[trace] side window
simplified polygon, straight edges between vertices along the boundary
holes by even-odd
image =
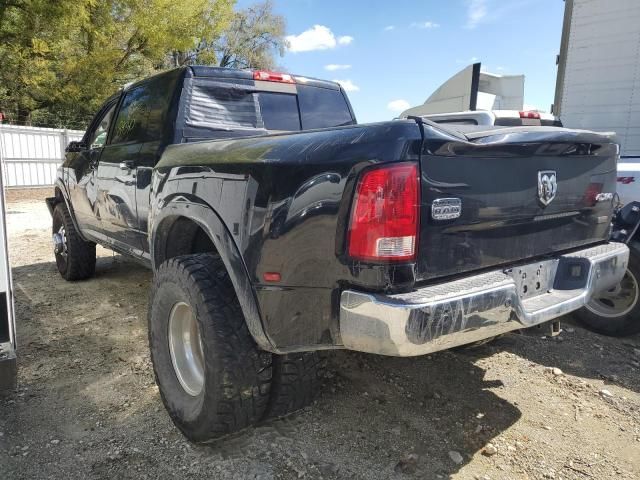
[[[355,123],[342,92],[338,90],[329,89],[311,86],[298,85],[298,97],[300,108],[302,126],[302,130],[322,128],[327,128],[336,126],[347,125]]]
[[[109,108],[103,116],[98,125],[92,133],[89,139],[88,145],[91,149],[103,147],[105,143],[107,138],[107,134],[109,129],[115,108],[115,104]]]
[[[146,141],[147,134],[146,130],[149,114],[149,101],[148,96],[143,87],[138,87],[128,92],[123,100],[116,119],[114,131],[111,144],[115,144],[135,141],[140,142]]]
[[[161,77],[134,88],[126,94],[116,117],[114,132],[110,143],[114,144],[132,142],[143,143],[162,139],[167,114],[171,101],[171,97],[174,90],[175,82]]]

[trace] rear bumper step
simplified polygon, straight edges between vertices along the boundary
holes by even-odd
[[[349,290],[342,292],[340,303],[340,331],[344,347],[353,350],[393,356],[413,356],[426,354],[478,341],[513,330],[532,327],[583,307],[593,294],[615,286],[622,278],[627,267],[629,251],[626,245],[618,243],[608,243],[549,259],[504,270],[494,271],[424,288],[408,293],[391,295],[367,293]]]

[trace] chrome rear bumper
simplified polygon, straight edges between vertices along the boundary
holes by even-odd
[[[498,270],[427,287],[407,293],[390,295],[368,293],[349,290],[342,292],[340,302],[340,331],[344,347],[353,350],[393,356],[412,356],[425,354],[478,341],[513,330],[531,327],[548,321],[584,306],[593,294],[615,286],[622,278],[627,267],[629,251],[626,245],[618,243],[609,243],[502,271]]]

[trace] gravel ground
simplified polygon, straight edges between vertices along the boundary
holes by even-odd
[[[640,478],[640,338],[614,339],[593,335],[565,319],[560,337],[509,335],[474,349],[409,359],[391,358],[340,351],[330,355],[330,370],[322,396],[310,407],[283,420],[272,421],[207,446],[193,446],[173,427],[163,408],[153,377],[147,346],[146,313],[150,272],[100,247],[96,278],[85,282],[67,283],[57,275],[49,240],[50,219],[43,202],[32,197],[18,194],[7,207],[19,338],[19,389],[0,400],[0,469],[6,479],[163,478],[229,478],[498,479],[627,479]]]

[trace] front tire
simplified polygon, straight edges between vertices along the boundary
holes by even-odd
[[[62,202],[57,204],[54,210],[53,215],[52,233],[54,237],[54,252],[58,271],[65,280],[71,281],[87,279],[94,275],[95,271],[96,257],[96,244],[91,242],[87,242],[82,239],[75,227],[70,214],[65,204]]]
[[[233,287],[221,259],[211,254],[196,254],[177,257],[165,261],[155,273],[151,291],[149,314],[149,341],[156,380],[164,404],[173,422],[190,441],[204,443],[255,424],[263,417],[268,404],[272,370],[272,354],[259,350],[249,332]]]
[[[623,279],[616,287],[594,296],[586,306],[574,313],[575,318],[581,322],[586,328],[600,334],[619,337],[640,333],[640,259],[631,251],[628,268]]]

